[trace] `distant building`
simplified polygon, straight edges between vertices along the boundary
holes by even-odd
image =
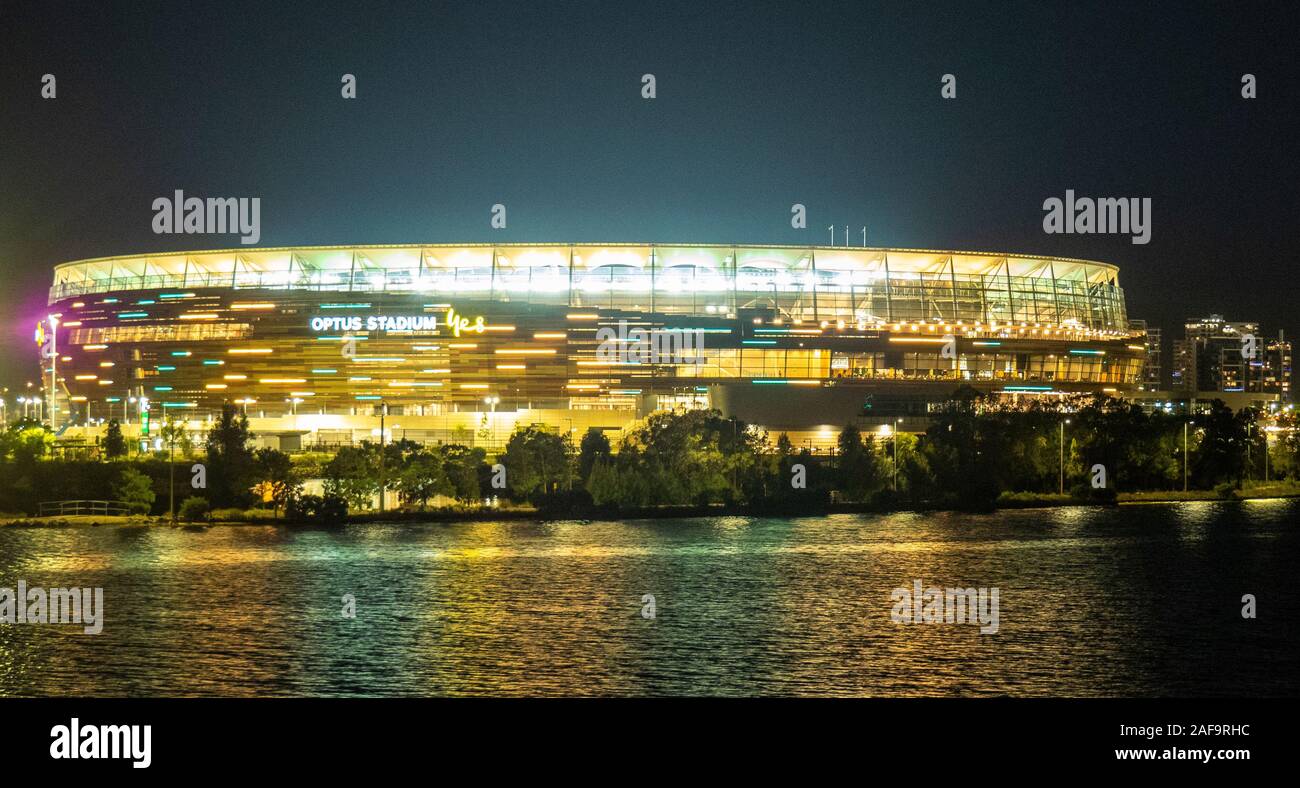
[[[1196,344],[1195,340],[1177,339],[1172,342],[1172,361],[1170,373],[1170,383],[1171,389],[1181,391],[1196,391],[1197,369],[1197,359]]]
[[[1283,331],[1279,331],[1278,337],[1267,342],[1264,351],[1263,365],[1258,378],[1261,384],[1261,390],[1268,393],[1276,393],[1285,402],[1291,402],[1293,397],[1292,380],[1292,348],[1289,340],[1285,340]]]
[[[1235,322],[1226,320],[1219,314],[1203,318],[1186,320],[1184,337],[1173,342],[1170,387],[1175,391],[1214,392],[1236,392],[1271,395],[1283,401],[1291,398],[1291,347],[1280,331],[1276,340],[1263,337],[1259,322],[1249,321]]]
[[[1163,373],[1162,356],[1163,352],[1162,329],[1157,327],[1148,327],[1146,320],[1129,320],[1130,331],[1140,332],[1144,335],[1146,352],[1141,380],[1140,388],[1150,391],[1160,390],[1166,388],[1166,383]]]

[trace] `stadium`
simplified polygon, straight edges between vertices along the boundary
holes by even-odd
[[[474,439],[498,446],[517,424],[543,423],[577,433],[592,427],[615,431],[657,409],[711,407],[817,448],[847,423],[923,425],[928,410],[962,384],[1010,397],[1049,397],[1096,390],[1122,395],[1138,387],[1145,350],[1140,336],[1130,333],[1116,265],[1093,261],[990,253],[849,247],[590,244],[462,244],[260,248],[108,257],[58,265],[51,290],[44,378],[57,380],[59,421],[83,428],[115,417],[140,433],[146,418],[208,421],[228,402],[247,412],[255,432],[288,448],[347,444],[379,434],[381,412],[391,436],[423,441]]]

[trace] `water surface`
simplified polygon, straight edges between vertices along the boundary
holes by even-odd
[[[1300,694],[1300,596],[1296,593],[1298,501],[1268,500],[1008,511],[987,515],[945,513],[583,522],[366,525],[331,531],[273,527],[0,529],[0,586],[103,586],[106,610],[104,632],[94,637],[75,627],[0,624],[0,695],[220,696],[476,695],[1271,696]],[[971,625],[900,625],[890,619],[890,591],[919,579],[928,585],[999,588],[1000,630],[987,636]],[[1258,598],[1258,619],[1243,620],[1241,597],[1249,592]],[[356,598],[356,618],[341,616],[345,593]],[[656,618],[642,617],[645,594],[655,596]]]

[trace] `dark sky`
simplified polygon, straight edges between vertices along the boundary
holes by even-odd
[[[827,243],[827,225],[869,226],[872,245],[1004,251],[1084,257],[1119,264],[1131,314],[1172,330],[1186,316],[1214,311],[1296,333],[1297,274],[1297,14],[1294,3],[891,3],[721,2],[333,3],[90,3],[73,5],[0,1],[0,385],[34,378],[36,362],[29,321],[40,313],[56,262],[113,254],[234,246],[233,236],[154,236],[151,202],[180,188],[192,195],[262,197],[262,245],[487,241],[587,241]],[[1152,198],[1152,241],[1141,247],[1122,235],[1045,235],[1041,203],[1068,190],[1091,196]],[[809,230],[790,228],[790,204],[809,209]],[[509,229],[491,230],[488,209],[507,205]],[[957,100],[940,100],[940,76],[957,75]],[[340,98],[340,76],[357,74],[358,99]],[[57,76],[58,99],[40,99],[41,75]],[[1257,75],[1259,98],[1240,98],[1240,77]],[[658,98],[640,98],[643,73],[656,74]]]

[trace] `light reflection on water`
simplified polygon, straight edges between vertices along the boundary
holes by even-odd
[[[259,526],[207,529],[0,529],[0,585],[104,586],[107,614],[103,635],[87,637],[74,627],[0,625],[0,695],[663,695],[1296,695],[1300,639],[1294,626],[1300,602],[1290,588],[1297,556],[1296,500],[1008,511],[986,516],[943,513],[605,522],[511,522],[356,526],[332,532]],[[894,624],[889,592],[918,578],[928,585],[1000,588],[1000,632],[982,636],[975,626]],[[1240,619],[1243,593],[1258,595],[1260,619]],[[642,594],[656,597],[657,618],[641,618]],[[357,619],[340,616],[345,593],[357,597]]]

